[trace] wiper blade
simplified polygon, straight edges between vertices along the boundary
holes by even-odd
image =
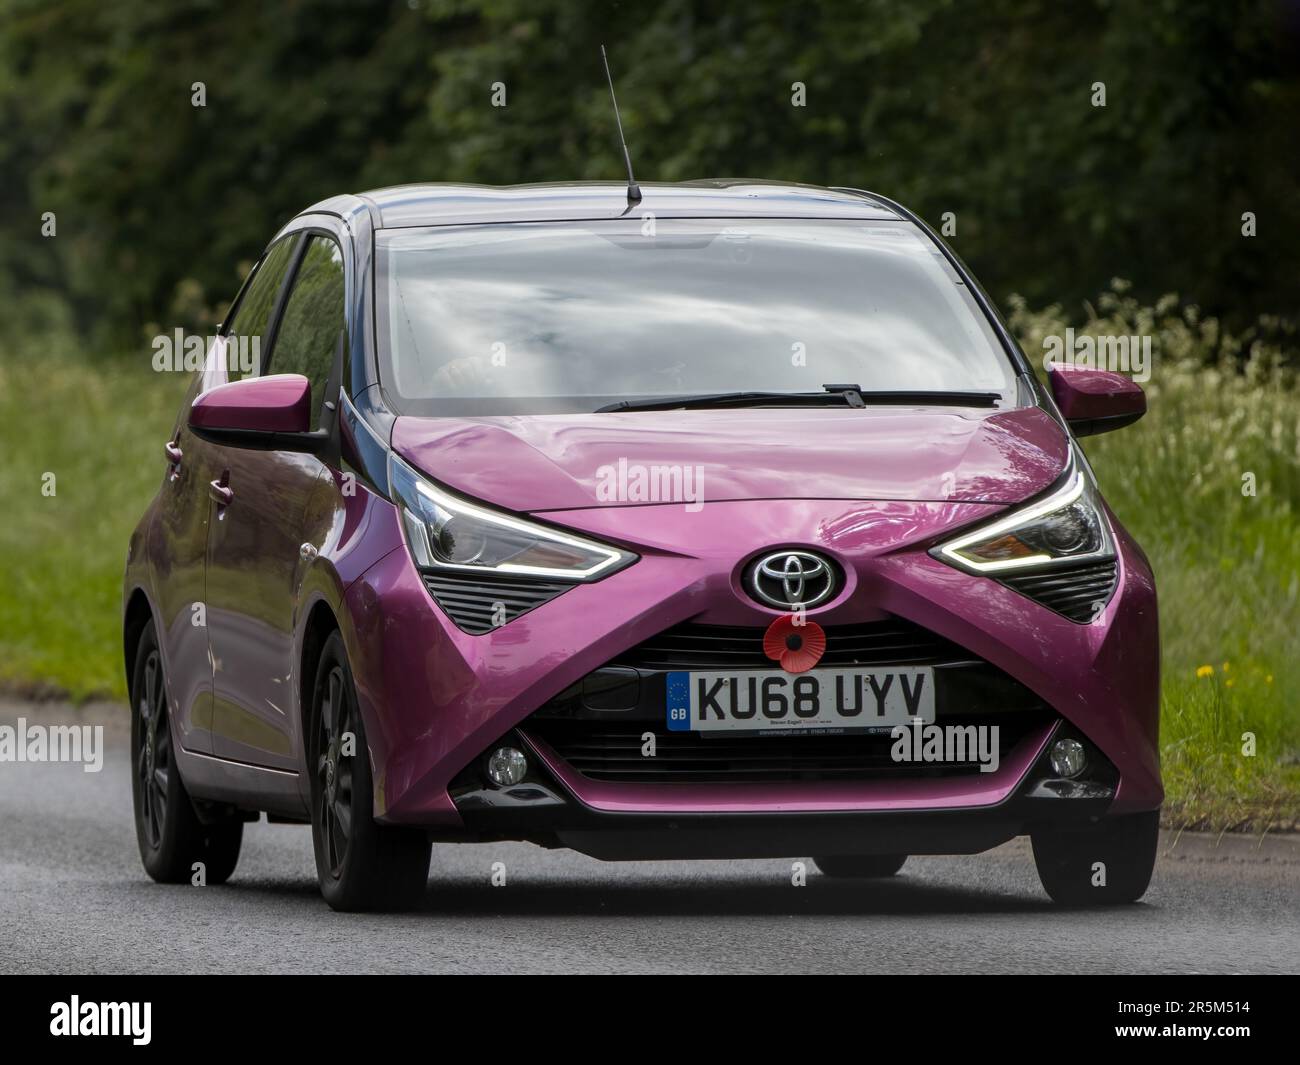
[[[982,407],[994,407],[1004,397],[997,392],[963,391],[933,391],[874,391],[857,393],[866,405],[953,406]]]
[[[619,401],[597,408],[595,414],[624,411],[777,406],[823,406],[840,403],[855,408],[878,405],[993,407],[1002,398],[1000,393],[964,391],[861,391],[853,386],[833,385],[818,393],[751,391],[659,397]]]
[[[737,391],[723,393],[683,395],[619,401],[597,408],[595,413],[602,413],[632,410],[644,410],[758,406],[824,406],[842,401],[849,402],[843,393],[804,393],[761,391]]]

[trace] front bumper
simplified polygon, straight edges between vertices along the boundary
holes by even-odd
[[[530,773],[519,785],[504,788],[492,786],[477,764],[469,766],[450,789],[464,827],[441,838],[482,841],[525,840],[545,846],[570,848],[603,860],[714,859],[783,857],[812,854],[854,855],[978,853],[1041,826],[1084,825],[1103,817],[1112,805],[1117,777],[1114,767],[1090,745],[1090,768],[1079,778],[1063,781],[1052,770],[1046,752],[1057,737],[1079,733],[1058,720],[1018,742],[1005,779],[1017,780],[1010,794],[993,803],[981,802],[1003,785],[991,780],[982,788],[949,787],[937,792],[918,781],[899,781],[873,792],[841,792],[832,787],[791,786],[781,789],[730,786],[727,795],[677,795],[665,804],[645,789],[629,794],[616,788],[601,794],[584,789],[579,774],[521,729],[499,741],[524,747],[530,754]]]
[[[903,852],[982,850],[1038,821],[1153,809],[1162,802],[1157,753],[1158,649],[1153,581],[1139,550],[1118,527],[1119,572],[1116,591],[1094,622],[1078,625],[996,582],[958,572],[925,554],[934,537],[998,509],[975,504],[793,500],[709,504],[708,522],[676,505],[566,512],[552,517],[581,532],[628,545],[642,556],[637,564],[595,585],[579,586],[487,635],[471,636],[457,629],[434,603],[405,551],[390,552],[348,590],[352,660],[374,765],[376,814],[383,822],[425,826],[449,837],[535,838],[606,856],[709,852],[810,853],[813,846],[785,841],[787,831],[807,840],[822,831],[839,840],[839,853],[892,851],[895,830],[911,840]],[[754,553],[781,545],[806,546],[839,560],[848,579],[843,595],[810,616],[823,625],[853,625],[903,619],[950,643],[1014,681],[1045,711],[1038,728],[1027,731],[992,774],[887,779],[636,783],[594,779],[575,770],[527,719],[589,674],[667,629],[685,622],[764,628],[776,614],[752,604],[739,587],[739,575]],[[509,806],[485,812],[449,790],[497,741],[517,727],[565,811]],[[1036,806],[1034,772],[1052,732],[1063,726],[1087,739],[1116,774],[1108,796],[1045,797],[1052,806]],[[642,843],[618,842],[631,832]]]

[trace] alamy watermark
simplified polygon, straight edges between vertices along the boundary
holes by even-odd
[[[29,725],[25,718],[19,717],[15,725],[0,725],[0,762],[60,762],[81,763],[85,772],[100,772],[103,767],[104,749],[102,725]]]
[[[597,499],[601,502],[662,503],[683,503],[687,512],[699,512],[704,506],[704,468],[700,465],[630,463],[626,457],[620,457],[616,464],[601,465],[597,470]]]
[[[256,375],[260,366],[260,336],[217,337],[186,333],[179,327],[171,334],[158,334],[151,343],[153,354],[151,364],[155,372],[195,372],[214,369],[223,364],[227,372],[237,372],[243,375]]]
[[[93,1036],[130,1037],[134,1045],[148,1045],[151,1041],[151,1002],[104,1002],[82,1001],[74,994],[68,1002],[60,1001],[52,1003],[50,1008],[51,1016],[49,1031],[52,1036]]]
[[[1073,327],[1068,327],[1063,335],[1050,335],[1043,338],[1044,351],[1043,368],[1050,371],[1052,364],[1129,373],[1135,382],[1142,383],[1150,380],[1152,364],[1151,335],[1109,336],[1076,335]]]
[[[999,727],[980,725],[941,725],[926,723],[916,716],[909,724],[894,726],[889,735],[895,741],[891,749],[891,759],[897,763],[978,763],[980,773],[996,772],[1000,763]]]

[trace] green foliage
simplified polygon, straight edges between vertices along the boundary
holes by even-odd
[[[365,161],[383,159],[389,142],[419,110],[428,85],[428,23],[403,1],[380,5],[327,2],[286,3],[130,0],[108,4],[93,0],[11,1],[0,35],[0,140],[18,143],[15,208],[1,247],[11,248],[0,267],[21,278],[22,262],[33,252],[43,263],[39,280],[70,292],[84,328],[111,327],[115,338],[130,344],[144,324],[211,326],[164,319],[180,282],[194,277],[220,313],[277,228],[309,203],[352,188]],[[58,238],[39,238],[39,215],[48,209],[58,216]],[[193,84],[204,83],[207,106],[193,107]]]
[[[0,586],[0,683],[69,693],[76,699],[102,693],[125,698],[121,635],[122,579],[129,536],[164,473],[162,445],[168,438],[189,377],[182,373],[152,374],[145,353],[134,361],[89,359],[61,354],[69,345],[54,342],[21,353],[7,348],[0,355],[0,528]],[[53,494],[44,494],[45,475],[54,474]]]
[[[1300,157],[1293,131],[1300,87],[1293,62],[1296,28],[1271,0],[985,0],[866,0],[862,3],[678,0],[601,4],[556,0],[391,0],[387,2],[212,0],[0,0],[0,195],[11,209],[0,223],[0,279],[24,293],[21,318],[44,321],[57,312],[35,294],[53,292],[70,298],[78,324],[135,343],[142,325],[209,327],[278,226],[309,203],[341,191],[421,180],[503,183],[618,177],[621,169],[597,45],[608,43],[637,173],[643,181],[738,175],[869,187],[902,200],[936,224],[946,211],[957,215],[953,242],[996,295],[1018,290],[1036,305],[1063,298],[1071,307],[1117,272],[1132,278],[1144,300],[1169,289],[1187,293],[1238,328],[1267,310],[1294,313],[1294,283],[1300,264]],[[57,239],[38,235],[43,211],[58,215]],[[1257,213],[1258,237],[1240,235],[1244,211]],[[1106,83],[1106,107],[1091,106],[1095,82]],[[191,106],[193,83],[206,87],[206,107]],[[507,107],[491,106],[492,86],[506,87]],[[790,104],[796,81],[806,88],[806,107]]]

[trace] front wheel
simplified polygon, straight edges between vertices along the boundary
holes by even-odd
[[[1083,828],[1045,829],[1031,833],[1032,847],[1039,876],[1044,888],[1054,901],[1063,905],[1076,906],[1125,904],[1137,901],[1146,891],[1152,875],[1158,845],[1159,811],[1106,818],[1095,825]]]
[[[818,868],[824,875],[834,878],[884,878],[892,876],[899,872],[907,859],[907,855],[870,855],[866,856],[838,856],[814,857],[814,861]]]
[[[407,909],[416,905],[426,889],[431,850],[427,837],[419,831],[380,825],[373,820],[373,789],[369,755],[352,677],[341,635],[336,631],[325,641],[316,673],[311,704],[312,826],[317,875],[323,897],[333,909],[343,911]]]

